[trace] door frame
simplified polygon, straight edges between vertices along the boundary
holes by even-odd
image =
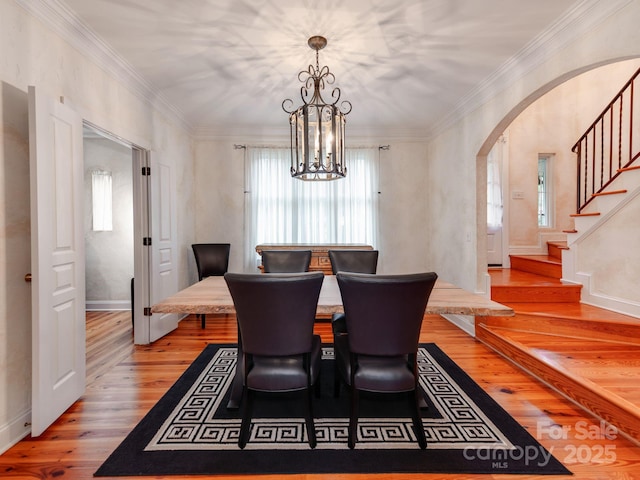
[[[177,278],[176,214],[175,195],[176,189],[174,172],[171,166],[158,160],[157,155],[152,156],[151,150],[147,149],[114,134],[84,119],[82,123],[109,139],[131,148],[133,179],[134,265],[133,307],[134,343],[138,345],[149,344],[165,335],[177,327],[180,317],[176,314],[151,314],[150,309],[152,304],[178,291]]]
[[[133,234],[134,240],[133,248],[134,252],[134,274],[133,307],[132,311],[134,332],[134,344],[149,344],[148,324],[144,316],[145,308],[149,303],[149,271],[148,248],[143,245],[143,238],[148,236],[149,205],[150,199],[148,195],[146,181],[141,174],[142,168],[146,164],[149,154],[148,150],[113,133],[83,118],[83,125],[97,132],[107,139],[125,146],[131,149],[132,174],[133,178],[133,194],[132,201],[134,228]]]

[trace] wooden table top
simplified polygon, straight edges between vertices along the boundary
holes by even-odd
[[[217,276],[207,278],[171,296],[152,306],[152,313],[175,313],[192,314],[235,313],[233,301],[223,277]],[[426,310],[427,314],[453,314],[483,316],[513,316],[515,312],[511,308],[487,299],[480,295],[471,293],[456,286],[438,279],[429,299]],[[318,303],[317,314],[322,315],[337,313],[343,311],[341,296],[336,277],[332,275],[325,275]]]

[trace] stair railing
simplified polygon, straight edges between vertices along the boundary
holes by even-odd
[[[602,192],[620,173],[620,169],[630,166],[640,155],[640,134],[636,131],[634,137],[634,131],[640,124],[640,105],[634,105],[640,101],[634,97],[635,84],[640,74],[639,68],[631,78],[580,138],[573,147],[572,151],[577,154],[577,212],[580,213],[593,198],[595,194]]]

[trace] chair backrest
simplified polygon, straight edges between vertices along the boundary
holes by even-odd
[[[192,246],[198,271],[199,280],[211,276],[222,276],[227,272],[228,268],[230,249],[230,244],[226,243],[211,243],[207,244],[193,244]]]
[[[332,268],[332,271],[334,275],[340,271],[345,272],[375,274],[377,270],[378,254],[378,250],[329,250],[328,252]]]
[[[224,276],[233,300],[239,325],[243,351],[248,354],[269,356],[274,355],[295,355],[311,351],[314,325],[318,300],[324,277],[323,272],[309,272],[294,274],[265,274],[228,273]]]
[[[420,331],[427,303],[437,278],[437,274],[433,272],[398,275],[376,275],[339,272],[337,277],[346,317],[349,347],[352,352],[357,354],[390,356],[416,353],[419,340]]]
[[[266,250],[262,252],[262,262],[265,273],[300,273],[308,271],[312,254],[311,250]]]

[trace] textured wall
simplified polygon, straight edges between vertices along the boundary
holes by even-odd
[[[6,444],[20,435],[24,430],[24,426],[20,424],[30,412],[31,392],[31,286],[23,280],[25,274],[31,271],[30,262],[30,222],[28,127],[26,93],[2,81],[0,85],[0,372],[0,453]]]
[[[28,124],[27,88],[31,84],[54,98],[63,97],[83,118],[164,158],[174,164],[178,188],[178,239],[181,245],[190,244],[194,230],[192,201],[193,155],[190,137],[182,125],[162,106],[153,105],[122,80],[96,64],[13,1],[1,1],[0,9],[0,452],[27,433],[31,400],[31,291],[23,276],[30,271],[30,244]],[[180,287],[188,284],[187,258],[185,254],[179,259]]]
[[[430,198],[427,204],[429,219],[444,218],[446,222],[430,224],[430,252],[442,252],[434,257],[436,270],[450,280],[469,290],[482,292],[487,290],[486,261],[486,213],[481,206],[486,205],[486,176],[480,173],[486,170],[486,155],[499,136],[526,107],[556,86],[590,69],[621,60],[640,57],[640,30],[636,27],[640,15],[640,2],[627,2],[608,17],[593,25],[576,37],[550,45],[536,57],[534,63],[515,73],[520,78],[514,78],[504,89],[481,91],[485,99],[478,106],[431,139],[428,153]],[[464,230],[469,228],[473,237],[470,241]]]
[[[590,275],[590,294],[608,297],[633,304],[640,307],[640,267],[640,250],[638,246],[640,242],[640,194],[633,198],[613,216],[607,219],[604,224],[580,241],[577,262],[579,272]]]
[[[630,60],[600,67],[571,79],[555,88],[536,101],[520,114],[507,129],[509,160],[509,183],[505,191],[510,213],[508,220],[510,246],[535,248],[540,242],[539,233],[544,232],[559,232],[573,228],[573,220],[569,215],[576,212],[576,155],[570,150],[578,139],[640,66],[640,60]],[[552,169],[553,187],[555,192],[554,227],[541,229],[537,226],[537,161],[539,153],[554,153]],[[518,191],[524,194],[524,199],[513,199],[508,193]]]

